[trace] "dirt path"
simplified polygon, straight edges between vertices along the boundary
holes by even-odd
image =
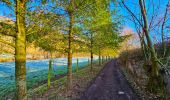
[[[122,73],[122,72],[118,66],[116,62],[116,60],[113,60],[111,61],[105,65],[104,69],[103,69],[94,81],[92,85],[86,90],[80,100],[140,100],[140,98],[136,95],[126,79]]]

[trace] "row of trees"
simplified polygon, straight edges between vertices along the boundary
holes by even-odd
[[[19,100],[27,100],[26,71],[26,48],[27,44],[33,44],[38,47],[42,48],[45,51],[49,52],[51,59],[53,58],[53,54],[57,52],[63,53],[67,53],[68,61],[67,86],[68,90],[72,88],[72,58],[74,52],[86,52],[91,54],[91,71],[93,68],[93,55],[99,55],[99,64],[101,64],[101,56],[111,56],[110,51],[115,51],[119,47],[119,43],[122,42],[122,38],[119,35],[119,27],[120,29],[119,19],[114,16],[118,16],[116,10],[111,10],[110,7],[111,3],[115,3],[108,0],[77,0],[79,1],[71,0],[53,0],[49,1],[45,0],[40,1],[24,0],[13,0],[15,1],[7,0],[1,0],[1,2],[9,7],[14,8],[15,14],[14,12],[15,18],[15,25],[11,25],[3,23],[1,23],[2,28],[1,29],[1,34],[6,36],[10,36],[14,38],[15,43],[8,43],[1,41],[2,42],[9,45],[14,47],[15,51],[15,70],[16,92],[16,98]],[[50,60],[49,70],[51,70],[51,66],[52,60]],[[48,86],[50,86],[50,79],[48,82]],[[50,78],[50,72],[49,74],[49,80]],[[115,19],[113,19],[113,15]]]

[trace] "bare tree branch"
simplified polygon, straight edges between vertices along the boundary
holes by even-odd
[[[142,27],[143,27],[142,23],[140,21],[135,15],[127,6],[124,2],[124,0],[121,0],[121,1],[123,5],[126,9],[137,21],[141,26]]]

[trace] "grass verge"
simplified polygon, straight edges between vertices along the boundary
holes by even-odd
[[[67,76],[64,76],[58,79],[51,82],[51,88],[48,89],[47,87],[47,83],[44,84],[28,91],[28,97],[29,100],[46,99],[55,99],[59,100],[72,99],[79,99],[82,94],[91,83],[91,82],[96,76],[99,72],[104,66],[106,63],[105,61],[100,67],[97,63],[93,65],[93,69],[91,72],[90,66],[88,66],[79,70],[78,72],[73,73],[73,87],[72,89],[68,91],[66,88],[67,80]]]

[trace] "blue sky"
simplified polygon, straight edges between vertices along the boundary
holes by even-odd
[[[160,19],[164,15],[166,7],[168,0],[145,0],[146,2],[146,6],[149,22],[150,24],[151,18],[152,14],[153,16],[153,10],[155,15],[156,13],[157,15],[158,16],[154,19],[153,23],[156,24],[157,24]],[[130,20],[129,21],[129,17],[131,20],[131,17],[126,9],[120,7],[120,10],[119,10],[122,16],[123,14],[124,18],[123,16],[124,24],[123,22],[124,26],[125,27],[131,28],[134,32],[136,32],[134,23]],[[139,7],[138,0],[125,0],[125,3],[138,18],[140,17],[140,11]],[[160,28],[154,28],[157,30],[151,30],[150,32],[152,39],[154,42],[158,42],[157,40],[161,41],[159,40],[162,38],[160,38],[161,36],[159,30],[160,32]],[[166,25],[170,24],[169,23],[169,21],[168,21]],[[154,3],[154,7],[153,5]],[[169,32],[165,32],[167,33]],[[168,35],[170,34],[166,34]]]
[[[0,16],[9,16],[12,12],[13,14],[13,10],[8,7],[4,4],[0,4]]]

